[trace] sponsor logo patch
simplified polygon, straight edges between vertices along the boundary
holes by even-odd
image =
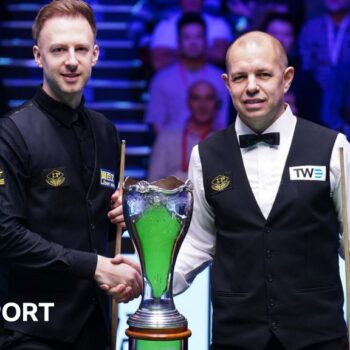
[[[304,165],[306,166],[302,166],[290,167],[289,170],[290,176],[290,180],[305,181],[326,181],[326,166],[316,166]]]
[[[109,170],[101,168],[100,171],[100,185],[106,187],[110,188],[115,189],[115,176],[113,172]]]
[[[0,168],[0,186],[4,186],[5,184],[4,172],[3,169]]]
[[[66,179],[65,174],[61,171],[57,169],[54,169],[48,173],[45,178],[46,183],[51,186],[54,187],[59,187],[63,185],[65,183]]]
[[[217,192],[220,192],[228,188],[229,187],[231,182],[229,177],[228,177],[224,175],[217,175],[211,182],[211,189]]]

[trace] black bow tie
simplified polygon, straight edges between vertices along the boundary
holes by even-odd
[[[280,141],[280,135],[277,131],[273,133],[259,134],[253,134],[239,135],[239,139],[240,147],[243,148],[251,147],[252,146],[259,142],[264,142],[270,145],[279,145]]]

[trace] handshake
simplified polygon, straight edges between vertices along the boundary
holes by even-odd
[[[143,285],[140,265],[131,260],[119,255],[118,255],[112,259],[98,255],[97,265],[94,277],[101,289],[105,291],[113,297],[118,302],[127,302],[137,297],[141,294]],[[125,226],[120,193],[118,189],[112,196],[111,200],[112,206],[108,216],[109,220],[114,224],[120,225],[123,229]]]
[[[143,282],[142,281],[140,265],[131,260],[117,254],[113,259],[98,255],[97,260],[97,265],[94,278],[99,285],[101,289],[105,291],[113,297],[118,302],[127,302],[137,297],[141,294]]]

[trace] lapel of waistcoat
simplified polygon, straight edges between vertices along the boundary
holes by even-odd
[[[96,178],[99,174],[98,173],[98,165],[100,162],[100,151],[98,147],[99,142],[96,142],[98,136],[97,134],[99,130],[99,128],[97,124],[95,119],[89,110],[85,109],[87,117],[90,123],[92,135],[93,135],[95,151],[94,158],[94,169],[89,186],[87,193],[87,198],[89,198],[93,197],[93,191],[96,186],[93,184],[97,182]]]

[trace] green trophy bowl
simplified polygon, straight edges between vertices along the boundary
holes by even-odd
[[[143,275],[143,291],[141,303],[136,313],[130,316],[127,322],[129,326],[125,333],[129,336],[129,350],[182,350],[187,349],[187,339],[191,333],[187,327],[187,320],[175,308],[172,289],[173,272],[177,255],[190,223],[193,207],[192,185],[188,179],[185,183],[174,177],[168,177],[152,183],[144,181],[136,181],[130,178],[125,179],[123,190],[123,208],[126,225],[138,253]]]

